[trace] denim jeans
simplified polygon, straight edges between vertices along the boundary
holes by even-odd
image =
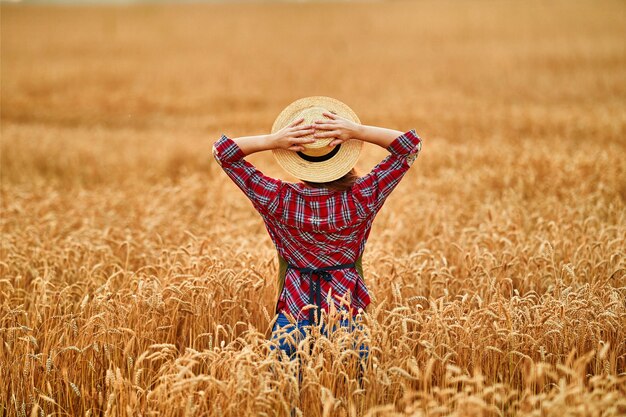
[[[279,349],[285,352],[287,356],[291,360],[296,359],[294,358],[298,343],[305,338],[307,330],[307,326],[309,326],[309,320],[300,320],[295,325],[291,323],[285,315],[281,311],[272,329],[271,344],[271,350]],[[362,374],[365,369],[365,363],[369,356],[369,349],[365,344],[361,344],[358,350],[360,359],[360,364],[358,378],[360,385]],[[339,321],[336,325],[347,328],[352,331],[356,328],[362,329],[361,325],[353,319],[351,324],[349,319],[345,319]],[[321,333],[327,337],[327,331],[326,327],[327,323],[322,323]],[[294,346],[286,336],[288,334],[296,341]],[[300,372],[299,381],[301,382],[302,375]],[[352,347],[356,350],[356,344]],[[295,332],[297,324],[297,332]]]

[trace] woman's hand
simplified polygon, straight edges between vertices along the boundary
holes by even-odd
[[[304,119],[302,118],[293,122],[289,125],[278,131],[272,134],[265,134],[261,135],[240,137],[231,139],[239,146],[244,155],[248,155],[257,152],[276,149],[284,149],[296,151],[301,151],[305,149],[303,144],[316,142],[316,138],[305,138],[304,136],[310,135],[315,132],[311,125],[299,126]]]
[[[318,139],[325,138],[335,138],[329,144],[328,146],[333,147],[350,139],[357,139],[357,136],[359,125],[351,121],[330,112],[325,112],[322,114],[329,119],[315,121],[314,126],[316,132],[313,136]]]
[[[305,118],[302,118],[284,127],[284,128],[272,134],[273,148],[278,149],[285,149],[295,151],[303,151],[305,148],[301,145],[308,143],[312,143],[317,140],[314,138],[307,138],[303,137],[315,133],[311,125],[305,125],[299,126]]]

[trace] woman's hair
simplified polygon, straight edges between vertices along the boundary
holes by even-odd
[[[318,183],[306,181],[302,182],[311,187],[318,188],[326,188],[339,191],[349,190],[359,177],[355,168],[352,168],[350,171],[340,178],[329,182]]]

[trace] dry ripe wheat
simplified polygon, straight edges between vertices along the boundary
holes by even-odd
[[[618,416],[626,414],[626,169],[624,65],[624,5],[618,2],[498,3],[479,1],[470,5],[426,2],[332,4],[214,4],[172,5],[86,8],[2,5],[2,105],[0,235],[0,415],[289,416],[293,407],[299,416]],[[323,338],[318,329],[296,345],[297,362],[271,350],[268,337],[275,318],[277,261],[272,242],[252,206],[209,157],[210,142],[222,132],[235,136],[263,132],[283,105],[309,93],[312,86],[349,102],[368,124],[415,129],[429,142],[420,158],[378,214],[363,258],[365,277],[373,302],[361,316],[363,329],[351,334],[340,329]],[[385,156],[385,150],[365,147],[358,168],[365,173]],[[287,180],[268,154],[248,158],[269,175]],[[368,344],[370,357],[360,387],[356,379],[359,343]],[[319,77],[320,61],[334,77]],[[416,15],[411,24],[388,25]],[[300,52],[314,37],[317,47]]]

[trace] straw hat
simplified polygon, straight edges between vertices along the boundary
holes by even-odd
[[[273,155],[281,167],[299,179],[317,183],[333,181],[348,173],[357,162],[362,148],[362,141],[351,139],[333,147],[327,146],[335,138],[320,138],[316,142],[303,144],[305,151],[295,151],[283,149],[273,149]],[[333,98],[322,96],[312,96],[297,100],[287,106],[277,117],[271,129],[272,134],[300,118],[305,118],[301,125],[313,124],[317,120],[327,119],[322,112],[331,112],[360,125],[359,117],[347,105]]]

